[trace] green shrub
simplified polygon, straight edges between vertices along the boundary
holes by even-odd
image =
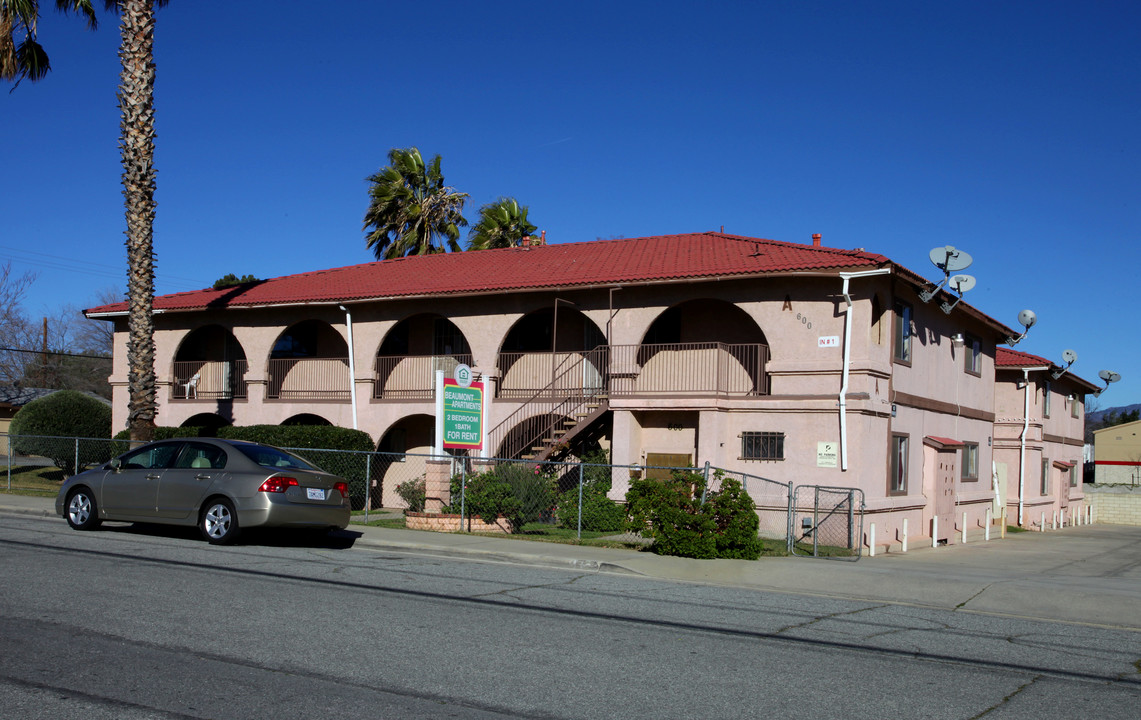
[[[745,490],[741,482],[732,478],[721,480],[719,491],[709,493],[703,510],[712,514],[717,533],[715,537],[717,557],[754,560],[760,556],[762,544],[758,535],[759,521],[754,502]]]
[[[626,516],[625,508],[620,504],[610,499],[600,485],[584,483],[582,498],[582,520],[581,531],[613,532],[622,530]],[[578,506],[579,496],[578,487],[566,491],[559,496],[557,515],[560,526],[570,529],[578,529]]]
[[[612,488],[611,470],[606,453],[600,450],[582,457],[582,531],[613,532],[623,529],[626,516],[625,507],[606,496]],[[559,523],[563,528],[578,529],[578,516],[579,490],[577,486],[577,467],[570,474],[574,479],[574,484],[569,486],[559,497],[557,514]]]
[[[397,485],[396,492],[407,504],[406,512],[423,512],[426,504],[426,478],[422,476],[419,478],[413,479]]]
[[[370,436],[363,431],[333,426],[305,426],[254,425],[250,426],[224,426],[217,429],[217,437],[227,439],[242,440],[288,448],[311,448],[368,452],[375,450]]]
[[[698,558],[713,558],[718,557],[752,559],[759,557],[761,546],[756,534],[759,524],[752,501],[737,479],[724,479],[721,490],[707,493],[705,503],[700,502],[706,486],[702,473],[675,471],[671,479],[664,481],[641,479],[633,482],[627,494],[627,529],[653,539],[652,551],[658,554]]]
[[[456,513],[463,511],[466,517],[478,516],[486,522],[493,523],[501,515],[505,517],[516,532],[524,523],[523,507],[510,485],[493,471],[483,473],[468,475],[466,488],[462,487],[463,478],[459,475],[453,476],[450,483],[451,497],[451,505],[444,511]]]
[[[13,442],[13,451],[18,454],[36,455],[48,458],[69,477],[84,468],[110,459],[112,450],[111,443],[105,441],[89,442],[80,441],[78,451],[78,467],[76,462],[77,448],[73,438],[107,439],[111,433],[111,408],[105,402],[76,391],[61,390],[28,403],[15,414],[9,429]],[[19,436],[51,436],[47,437],[23,437]]]

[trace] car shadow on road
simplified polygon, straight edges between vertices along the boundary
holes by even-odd
[[[239,546],[266,547],[283,547],[342,550],[351,548],[363,534],[352,530],[312,530],[289,528],[253,528],[244,529],[234,545]],[[133,523],[131,524],[104,524],[104,531],[108,531],[132,535],[141,535],[193,541],[205,543],[197,527],[176,526],[160,524]]]

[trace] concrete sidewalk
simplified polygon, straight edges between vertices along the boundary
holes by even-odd
[[[721,585],[793,594],[809,594],[881,603],[907,604],[954,610],[1120,627],[1141,631],[1141,528],[1103,525],[1073,527],[1051,532],[1011,534],[1005,539],[885,555],[853,561],[787,557],[763,558],[757,561],[692,559],[658,556],[648,552],[502,538],[351,525],[345,532],[357,535],[354,545],[405,552],[590,571],[634,574],[653,579]],[[0,511],[54,518],[54,499],[0,493]]]

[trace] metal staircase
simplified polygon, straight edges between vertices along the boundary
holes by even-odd
[[[595,423],[609,408],[605,370],[608,366],[609,350],[605,345],[593,350],[569,355],[553,370],[551,383],[539,390],[489,433],[489,443],[493,452],[503,458],[517,458],[542,462],[566,450],[569,443]]]

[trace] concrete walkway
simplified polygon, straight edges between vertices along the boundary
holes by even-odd
[[[793,594],[809,594],[868,601],[1128,628],[1141,632],[1141,527],[1099,525],[1072,527],[1045,533],[1032,532],[1012,534],[1005,539],[867,557],[857,561],[779,557],[755,561],[703,560],[657,556],[647,552],[460,534],[452,534],[352,525],[345,532],[355,537],[354,546],[454,557],[601,572],[627,573],[657,579],[739,587]],[[0,493],[0,511],[54,518],[53,499]]]

